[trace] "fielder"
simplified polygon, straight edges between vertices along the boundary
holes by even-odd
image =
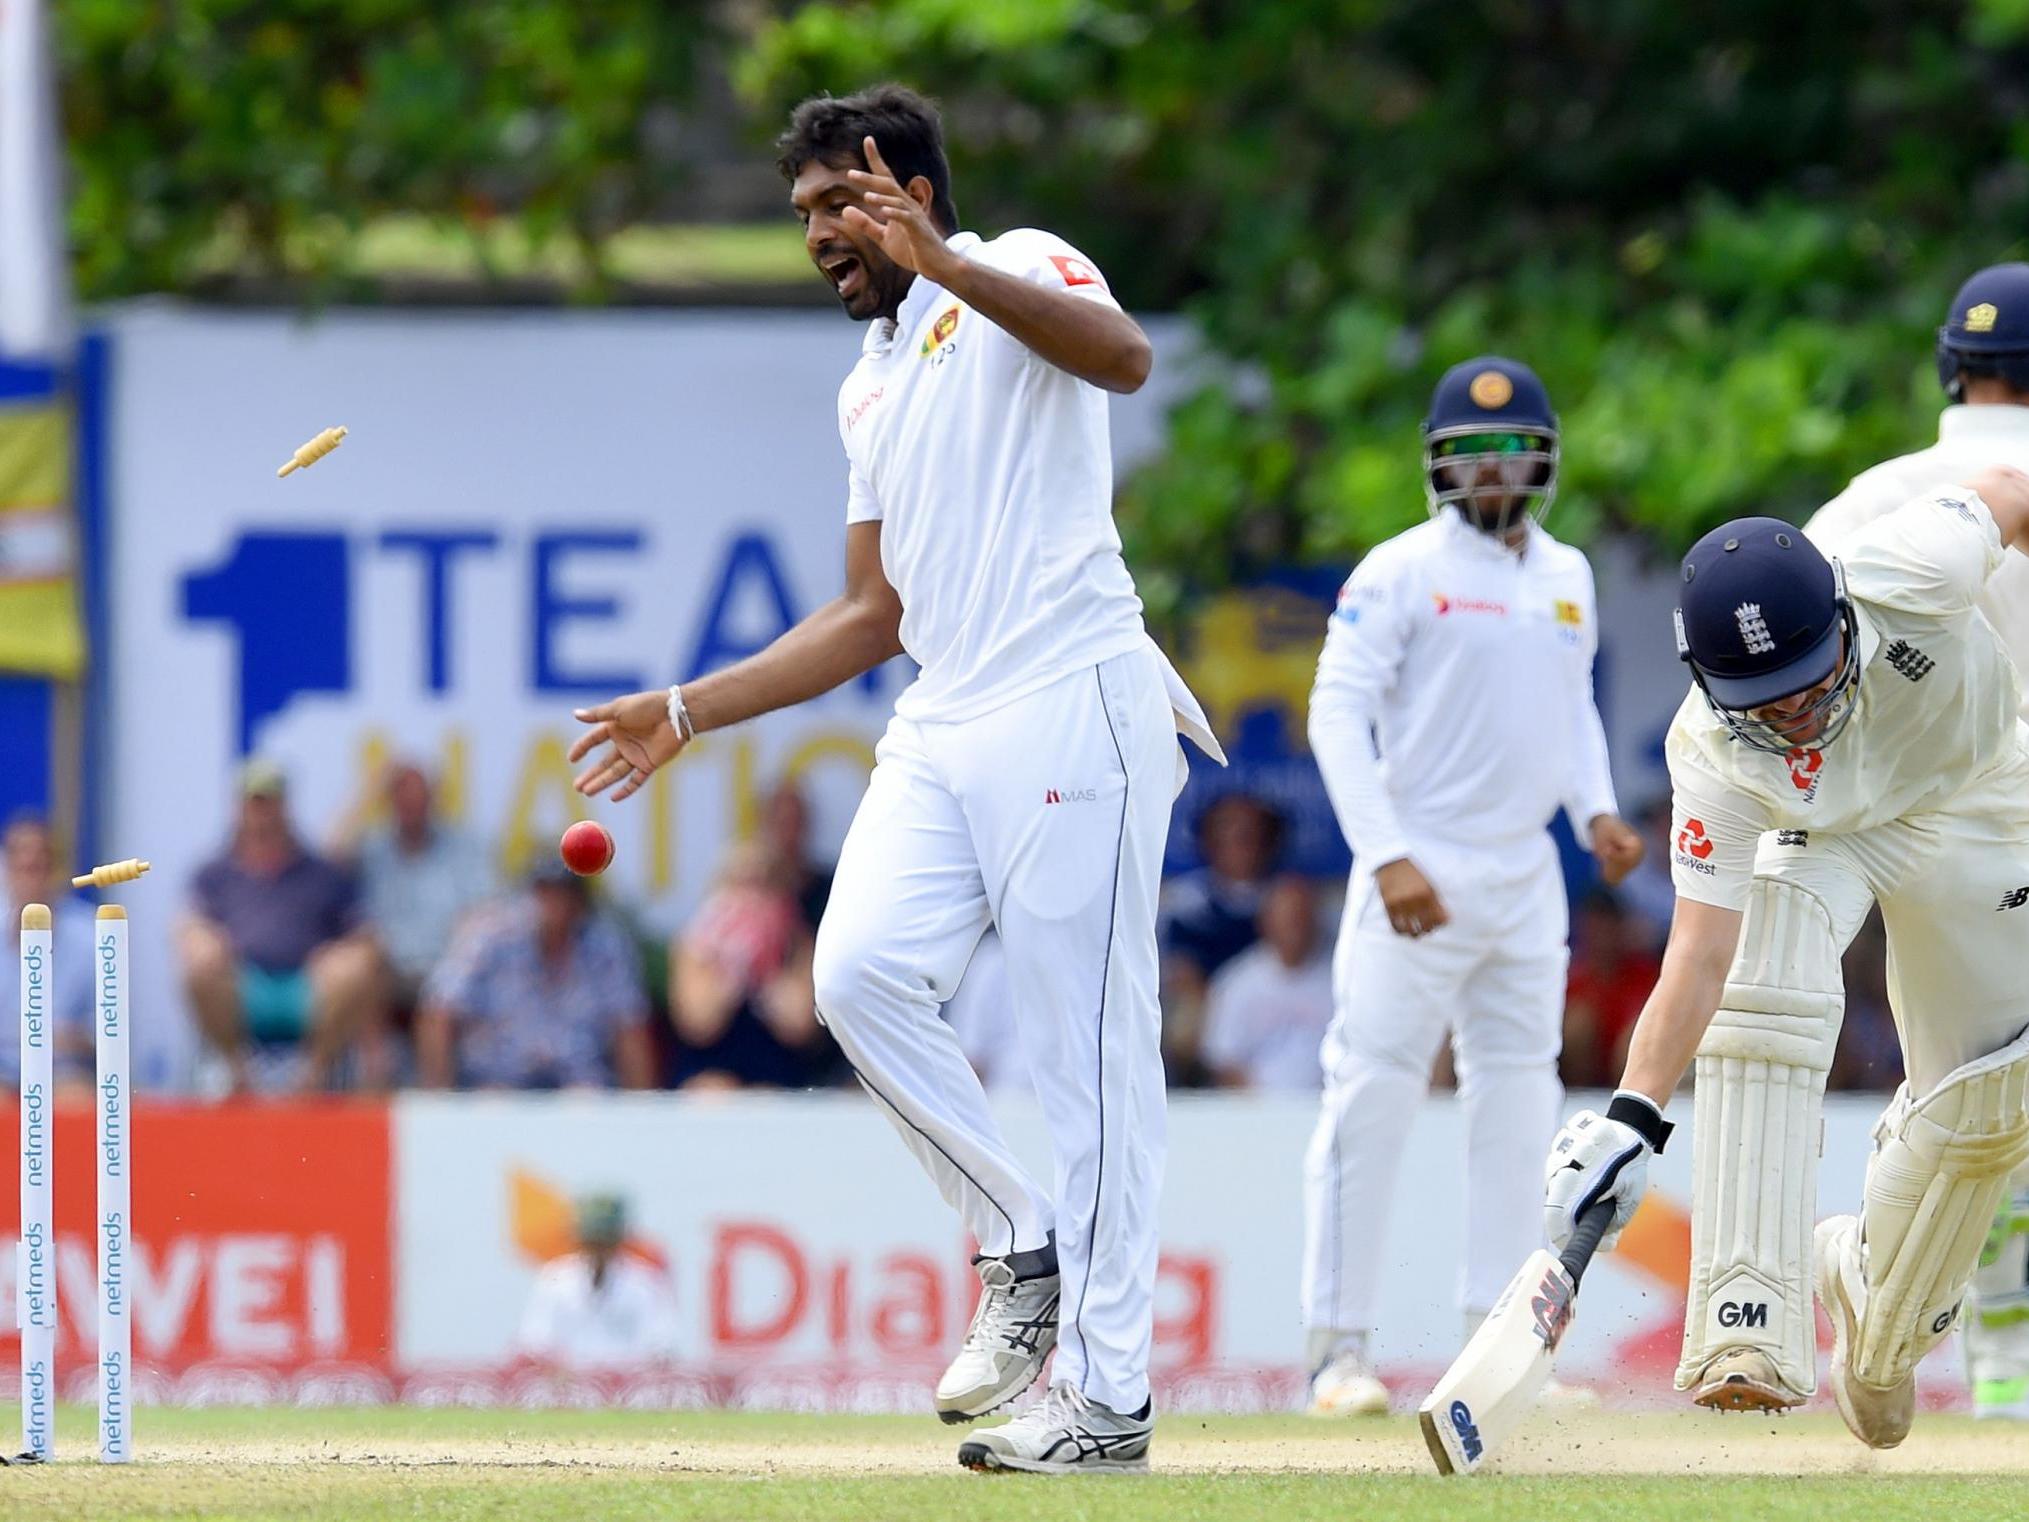
[[[1546,1166],[1546,1218],[1557,1242],[1594,1200],[1612,1198],[1616,1232],[1640,1203],[1648,1157],[1670,1134],[1661,1112],[1696,1055],[1692,1272],[1679,1386],[1710,1408],[1779,1410],[1803,1403],[1816,1387],[1811,1270],[1835,1334],[1830,1382],[1848,1428],[1874,1448],[1899,1444],[1913,1420],[1916,1362],[1952,1328],[2010,1173],[2029,1158],[2029,1007],[2021,907],[2029,902],[2029,730],[2018,717],[2019,681],[2002,640],[1975,605],[2009,546],[2029,547],[2029,474],[1993,466],[1919,496],[1848,538],[1832,561],[1798,530],[1773,518],[1740,518],[1701,538],[1683,562],[1677,640],[1695,682],[1666,740],[1674,803],[1676,911],[1660,977],[1634,1032],[1621,1086],[1605,1115],[1582,1111],[1559,1133]],[[1860,1216],[1833,1216],[1813,1229],[1822,1090],[1842,1015],[1841,953],[1876,900],[1888,931],[1890,994],[1909,1076],[1877,1124]]]
[[[962,1349],[936,1390],[936,1410],[949,1423],[974,1420],[1022,1394],[1056,1348],[1052,1389],[1010,1423],[959,1446],[967,1467],[1057,1471],[1145,1468],[1153,1422],[1148,1379],[1166,1114],[1157,999],[1156,895],[1172,800],[1184,777],[1178,726],[1218,757],[1200,709],[1150,639],[1113,524],[1106,390],[1135,391],[1150,369],[1149,344],[1090,262],[1053,234],[1025,228],[989,242],[959,229],[936,111],[913,92],[887,85],[853,97],[804,101],[778,146],[812,259],[869,335],[839,398],[839,428],[849,459],[846,591],[754,657],[708,676],[585,710],[574,760],[606,746],[577,780],[581,791],[627,797],[696,735],[818,696],[905,650],[922,670],[900,697],[844,848],[814,950],[817,1010],[862,1080],[977,1241],[983,1293]],[[1051,1188],[1034,1180],[1008,1149],[940,1005],[957,987],[987,926],[997,928],[1016,1020],[1057,1157]]]
[[[1640,861],[1641,840],[1618,816],[1591,678],[1597,639],[1594,581],[1586,558],[1539,526],[1556,488],[1558,425],[1543,384],[1524,364],[1491,356],[1456,365],[1439,382],[1422,432],[1430,521],[1375,548],[1348,579],[1330,623],[1309,713],[1310,741],[1355,861],[1334,962],[1334,1019],[1323,1041],[1324,1104],[1305,1162],[1305,1252],[1302,1285],[1313,1412],[1368,1415],[1388,1408],[1368,1347],[1390,1202],[1402,1152],[1441,1041],[1451,1033],[1468,1127],[1464,1198],[1468,1244],[1459,1287],[1468,1338],[1540,1237],[1534,1152],[1555,1130],[1568,929],[1564,884],[1548,824],[1561,804],[1615,882]]]
[[[1980,270],[1954,296],[1937,342],[1938,378],[1951,404],[1941,413],[1937,445],[1873,467],[1807,522],[1806,533],[1829,552],[1933,481],[1960,479],[1984,465],[2003,464],[2029,470],[2029,264],[2013,263]],[[1991,1229],[1964,1318],[1964,1341],[1976,1417],[2029,1419],[2029,1165],[2016,1173]],[[1989,581],[1978,606],[2005,642],[2019,674],[2025,677],[2022,712],[2029,719],[2029,559],[2009,556]]]

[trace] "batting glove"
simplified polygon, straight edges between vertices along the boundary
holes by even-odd
[[[1554,1250],[1560,1251],[1568,1242],[1579,1217],[1602,1198],[1614,1200],[1614,1218],[1601,1243],[1602,1250],[1611,1248],[1636,1210],[1646,1189],[1646,1165],[1651,1153],[1661,1153],[1672,1129],[1651,1100],[1627,1090],[1615,1094],[1605,1115],[1585,1109],[1571,1118],[1555,1138],[1546,1165],[1545,1199],[1546,1231]]]

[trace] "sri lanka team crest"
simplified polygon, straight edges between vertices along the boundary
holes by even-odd
[[[938,316],[919,350],[919,358],[928,358],[940,352],[948,352],[947,346],[959,323],[961,306],[954,304]]]

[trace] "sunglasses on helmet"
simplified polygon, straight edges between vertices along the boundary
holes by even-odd
[[[1541,450],[1545,443],[1540,437],[1526,434],[1501,432],[1473,434],[1444,439],[1435,444],[1434,453],[1440,457],[1468,454],[1515,454]]]

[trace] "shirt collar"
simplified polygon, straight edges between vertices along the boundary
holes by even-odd
[[[1853,604],[1855,619],[1859,634],[1860,664],[1863,673],[1870,667],[1881,644],[1882,637],[1866,607],[1856,600]]]
[[[2029,406],[2009,404],[1957,404],[1945,408],[1940,416],[1939,435],[1941,442],[1960,442],[1969,440],[2002,438],[2019,441],[2029,439]]]
[[[898,334],[911,331],[926,309],[944,289],[936,283],[918,274],[912,281],[894,319],[878,318],[873,321],[863,342],[863,352],[871,352],[891,346]],[[977,233],[962,230],[946,239],[948,249],[963,256],[983,242]]]
[[[1468,523],[1458,508],[1448,505],[1441,509],[1441,520],[1446,531],[1463,551],[1490,560],[1503,559],[1526,563],[1540,531],[1533,518],[1529,522],[1526,536],[1520,551],[1512,549],[1501,540]]]

